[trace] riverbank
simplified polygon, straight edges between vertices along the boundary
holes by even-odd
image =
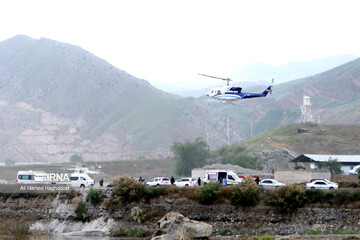
[[[356,201],[346,205],[325,203],[309,204],[296,210],[292,213],[280,214],[275,207],[267,205],[263,199],[255,206],[246,208],[233,206],[225,196],[228,191],[224,191],[223,196],[213,203],[208,205],[201,204],[193,198],[194,189],[176,189],[170,188],[161,190],[168,193],[152,198],[147,201],[143,200],[117,205],[109,205],[107,199],[111,199],[113,189],[101,189],[101,194],[105,199],[100,204],[92,204],[89,199],[87,202],[88,188],[83,193],[75,192],[64,194],[19,194],[1,195],[0,208],[0,216],[2,225],[0,234],[5,235],[17,233],[19,236],[29,234],[49,234],[86,236],[149,237],[155,231],[158,221],[168,212],[179,212],[189,219],[210,224],[213,228],[211,239],[230,239],[235,236],[242,236],[245,240],[247,236],[277,236],[276,239],[305,239],[309,236],[313,239],[340,239],[331,237],[339,234],[343,237],[354,237],[349,239],[357,239],[360,228],[360,203]],[[76,220],[79,203],[84,203],[85,208],[84,213],[90,221],[83,221]],[[5,231],[6,227],[12,231]]]

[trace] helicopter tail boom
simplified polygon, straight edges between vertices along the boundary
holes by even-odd
[[[261,94],[263,96],[261,97],[266,97],[268,94],[269,92],[271,94],[272,89],[272,85],[270,86]]]

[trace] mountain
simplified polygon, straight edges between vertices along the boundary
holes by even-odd
[[[269,80],[269,81],[273,78],[275,79],[277,84],[283,83],[289,81],[310,76],[321,73],[346,63],[353,60],[358,57],[354,55],[342,55],[340,56],[335,56],[319,58],[309,61],[302,61],[292,62],[284,65],[278,66],[273,66],[263,63],[257,63],[251,64],[240,69],[234,72],[230,77],[233,79],[254,79]]]
[[[67,162],[73,154],[81,154],[85,161],[96,161],[139,158],[165,158],[169,156],[169,148],[174,141],[182,142],[200,137],[204,138],[212,149],[228,143],[237,143],[267,130],[294,123],[300,123],[301,112],[300,108],[304,96],[310,96],[312,112],[315,120],[320,119],[320,123],[358,125],[360,121],[360,59],[354,60],[325,72],[281,84],[276,83],[272,94],[265,98],[238,101],[234,104],[223,104],[218,101],[209,101],[209,98],[184,98],[156,89],[145,80],[136,78],[77,46],[48,39],[34,39],[20,35],[0,42],[0,145],[1,162],[11,158],[17,162]],[[259,92],[265,90],[265,85],[243,89],[249,92]]]
[[[237,133],[244,139],[254,136],[264,131],[293,123],[300,123],[301,111],[300,107],[303,103],[303,96],[310,96],[312,114],[315,123],[319,121],[324,124],[336,124],[359,125],[360,121],[360,59],[356,59],[347,63],[322,73],[305,78],[292,81],[274,86],[272,94],[265,98],[253,100],[240,100],[236,105],[219,105],[215,103],[207,102],[208,106],[217,112],[232,117],[231,125],[235,127]],[[264,85],[263,88],[258,87],[251,91],[260,91],[265,89]]]
[[[136,78],[77,46],[42,38],[40,40],[20,35],[7,40],[0,42],[0,144],[1,162],[9,158],[18,162],[49,161],[68,161],[72,154],[81,154],[85,160],[97,161],[135,158],[140,156],[152,158],[169,156],[169,148],[173,141],[185,141],[200,137],[207,139],[211,147],[220,146],[226,142],[226,119],[193,97],[184,99],[172,94],[167,93],[153,87],[145,80]]]

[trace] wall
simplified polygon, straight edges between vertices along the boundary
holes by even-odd
[[[321,170],[317,169],[319,170],[287,170],[275,171],[274,174],[274,178],[279,181],[285,183],[289,184],[294,183],[300,183],[309,182],[311,179],[316,178],[324,178],[330,180],[331,178],[331,174],[329,170]]]
[[[358,175],[344,175],[338,174],[340,175],[332,175],[331,177],[331,181],[339,183],[357,183],[359,182],[358,177]]]
[[[192,169],[191,177],[197,179],[200,177],[201,181],[205,176],[207,170],[208,172],[208,169],[195,168],[197,169]]]

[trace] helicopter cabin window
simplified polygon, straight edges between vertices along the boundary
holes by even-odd
[[[219,94],[221,94],[221,91],[219,90],[216,92]]]

